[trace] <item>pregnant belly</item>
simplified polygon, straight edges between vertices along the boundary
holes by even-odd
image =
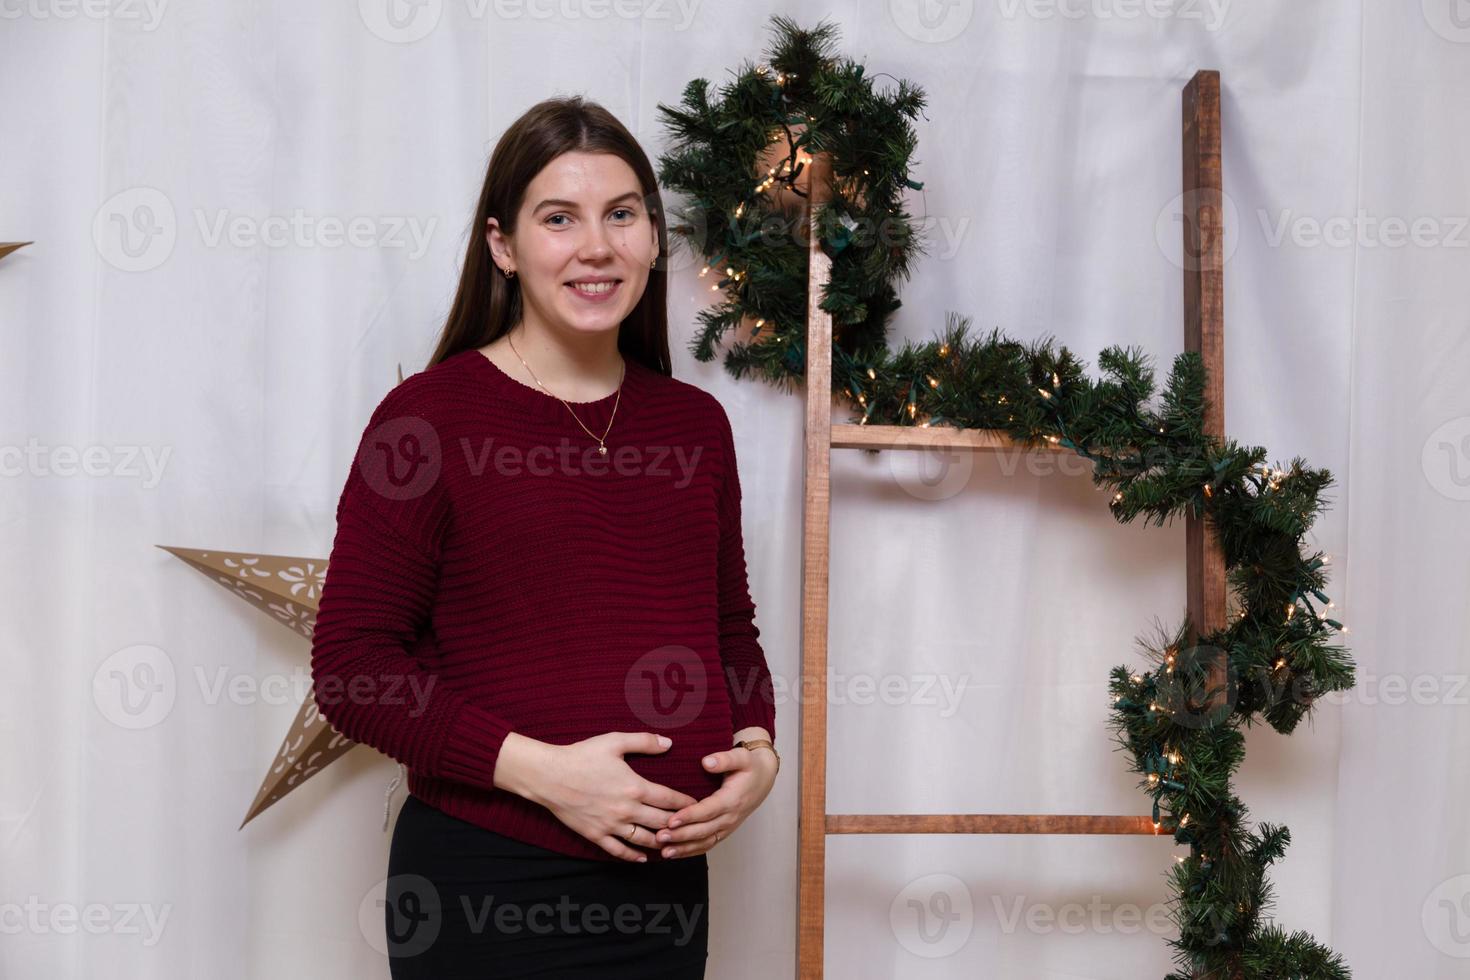
[[[684,729],[664,733],[674,741],[665,752],[653,755],[629,754],[624,757],[631,769],[650,781],[693,796],[696,800],[704,798],[719,788],[723,779],[723,773],[712,773],[704,767],[702,760],[708,754],[725,750],[731,747],[731,736],[718,730],[699,732]]]
[[[523,705],[503,699],[486,706],[508,718],[513,729],[527,736],[563,746],[610,732],[652,733],[667,736],[673,742],[667,750],[650,753],[629,752],[622,756],[630,768],[644,778],[701,800],[722,786],[723,774],[706,770],[702,762],[704,756],[732,748],[732,729],[729,705],[724,690],[710,691],[696,700],[680,702],[667,697],[660,699],[642,696],[636,689],[626,697],[610,698],[608,692],[628,692],[624,673],[584,670],[579,674],[563,678],[562,710],[546,712],[544,697]],[[508,691],[530,689],[532,685],[507,685]]]

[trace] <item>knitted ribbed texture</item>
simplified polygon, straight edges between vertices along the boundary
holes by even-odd
[[[561,401],[508,375],[477,350],[467,350],[405,380],[386,395],[369,421],[337,507],[337,531],[322,591],[311,651],[317,705],[336,730],[408,766],[410,792],[453,816],[511,837],[574,856],[617,860],[558,821],[549,810],[493,785],[500,747],[510,731],[561,745],[613,730],[668,734],[674,745],[663,754],[625,757],[638,774],[701,799],[719,787],[721,777],[701,768],[704,754],[730,748],[732,732],[756,724],[775,734],[773,690],[747,585],[738,473],[729,419],[714,396],[628,359],[620,395],[572,405],[578,418],[600,436],[612,419],[605,458]]]

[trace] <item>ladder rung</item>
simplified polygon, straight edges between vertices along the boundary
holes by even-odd
[[[926,427],[835,423],[830,426],[830,443],[833,448],[880,449],[907,449],[952,448],[979,451],[998,451],[1017,450],[1041,452],[1072,452],[1058,443],[1044,442],[1028,446],[1018,442],[1002,430],[986,429],[962,429],[944,425]]]
[[[1046,814],[1034,815],[999,814],[828,814],[826,818],[826,834],[899,834],[922,833],[1019,834],[1100,834],[1173,835],[1173,829],[1166,824],[1156,828],[1151,818],[1139,816],[1079,815]]]

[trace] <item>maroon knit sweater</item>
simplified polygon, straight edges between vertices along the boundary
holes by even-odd
[[[449,814],[510,837],[575,856],[619,860],[557,820],[550,810],[492,784],[499,749],[509,731],[561,745],[613,730],[667,734],[674,744],[662,754],[624,756],[638,774],[700,799],[719,788],[722,776],[703,770],[702,756],[731,747],[733,732],[757,724],[775,736],[773,687],[754,621],[743,550],[739,480],[729,420],[713,395],[628,359],[620,395],[571,405],[585,426],[600,436],[609,424],[605,457],[561,401],[508,375],[473,348],[409,377],[384,397],[368,423],[338,504],[336,535],[320,599],[311,656],[315,701],[335,730],[408,766],[408,791]]]

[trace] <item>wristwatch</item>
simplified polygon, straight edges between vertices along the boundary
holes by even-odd
[[[776,751],[771,740],[763,738],[737,740],[732,747],[740,747],[748,749],[753,749],[763,747],[770,748],[777,760],[777,771],[779,774],[780,764],[780,756]]]

